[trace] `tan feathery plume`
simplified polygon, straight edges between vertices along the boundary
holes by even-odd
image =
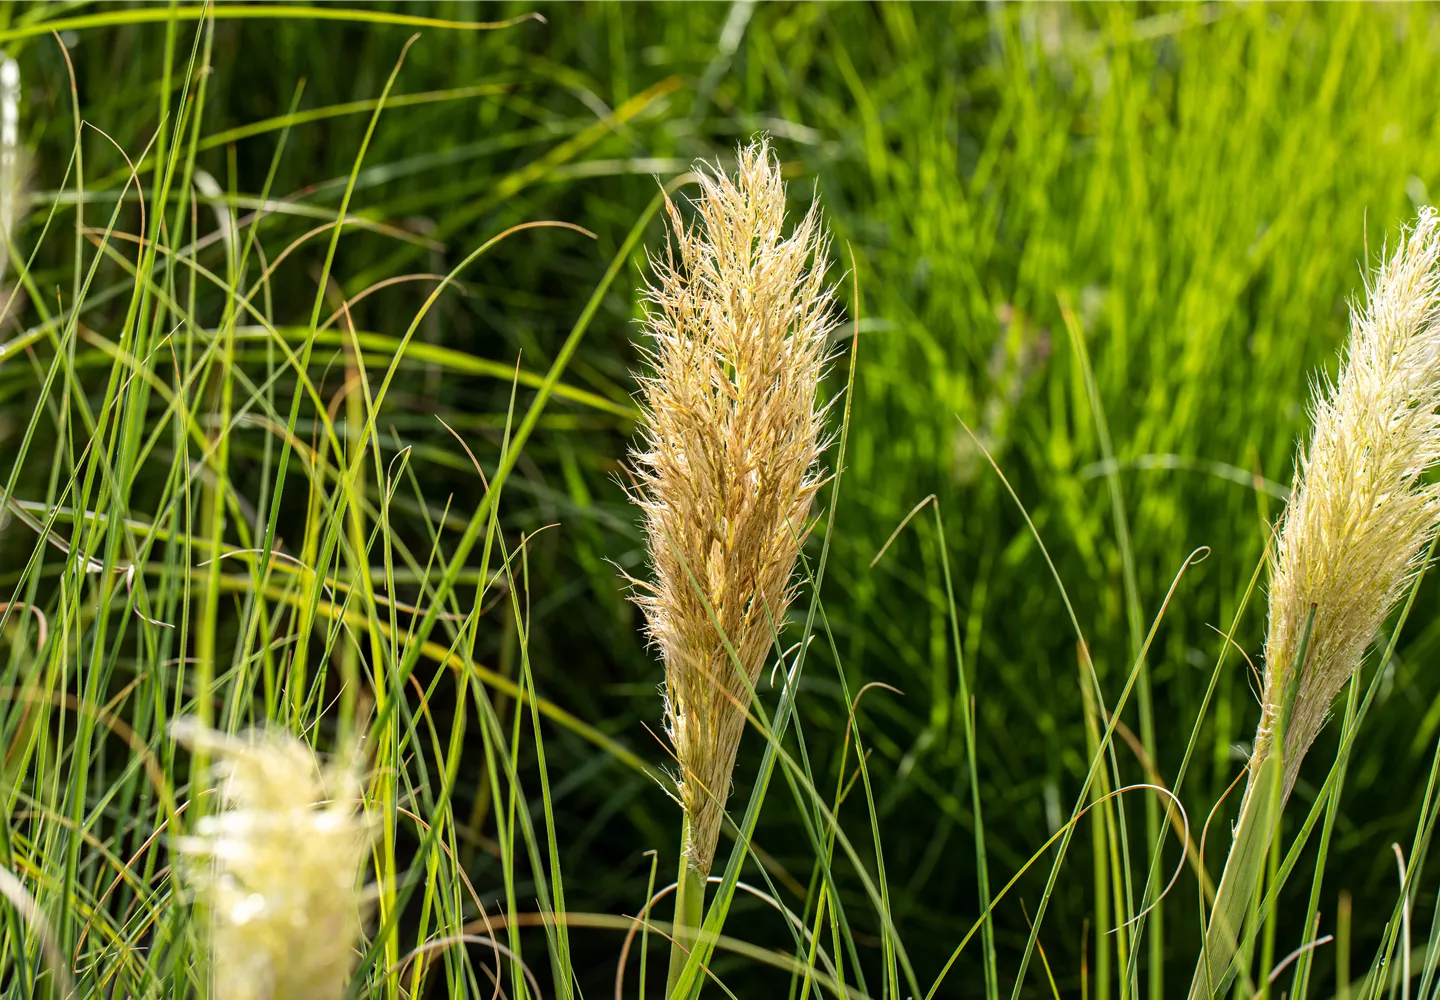
[[[1280,531],[1270,589],[1262,716],[1252,760],[1252,773],[1270,752],[1288,689],[1293,688],[1293,706],[1284,727],[1284,794],[1292,787],[1300,762],[1322,726],[1332,701],[1360,664],[1363,655],[1419,565],[1440,520],[1440,487],[1422,482],[1422,474],[1440,461],[1440,228],[1434,210],[1426,208],[1374,274],[1364,307],[1353,310],[1351,337],[1338,380],[1316,391],[1313,438],[1299,460],[1296,484]],[[1298,676],[1296,663],[1312,605],[1316,609]]]
[[[698,221],[687,228],[675,204],[667,202],[673,233],[664,258],[650,255],[654,277],[644,296],[650,374],[640,380],[644,418],[643,445],[632,454],[637,500],[643,511],[654,583],[638,587],[636,598],[666,666],[666,726],[681,766],[680,793],[690,826],[685,854],[702,879],[710,869],[753,684],[761,671],[793,593],[792,574],[821,476],[817,460],[826,443],[819,385],[827,359],[827,340],[835,325],[831,288],[825,278],[828,250],[817,205],[784,236],[785,190],[775,156],[764,139],[740,149],[734,178],[716,168],[699,170]]]
[[[1282,810],[1304,756],[1323,725],[1332,701],[1359,668],[1366,650],[1419,567],[1440,523],[1440,487],[1423,482],[1422,475],[1440,461],[1440,219],[1428,207],[1382,262],[1368,285],[1365,305],[1352,309],[1351,335],[1337,381],[1317,386],[1312,439],[1299,458],[1296,484],[1282,521],[1272,568],[1262,710],[1244,798],[1189,995],[1194,1000],[1223,996],[1234,974],[1243,932],[1252,942],[1257,924],[1247,921]],[[1279,758],[1275,754],[1276,734],[1282,734]]]
[[[208,909],[213,989],[215,1000],[336,1000],[343,996],[361,941],[363,912],[359,881],[369,850],[369,829],[357,808],[360,784],[349,768],[322,768],[310,747],[286,735],[254,733],[234,738],[182,719],[173,726],[176,737],[196,749],[216,754],[222,810],[199,821],[195,835],[180,840],[184,875]]]

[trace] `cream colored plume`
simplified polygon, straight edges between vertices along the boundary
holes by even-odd
[[[1270,752],[1288,690],[1295,693],[1284,737],[1284,794],[1291,788],[1301,760],[1321,728],[1333,699],[1354,673],[1384,620],[1407,586],[1440,522],[1440,487],[1423,482],[1422,475],[1440,459],[1440,222],[1428,207],[1372,276],[1364,306],[1352,309],[1351,336],[1337,381],[1317,387],[1312,441],[1299,458],[1296,484],[1281,526],[1271,580],[1262,715],[1252,762],[1252,776]],[[1312,605],[1316,608],[1303,663],[1294,671]]]
[[[668,205],[673,232],[664,257],[650,255],[654,277],[645,295],[645,327],[654,343],[645,353],[651,370],[641,381],[644,416],[643,446],[632,454],[637,499],[643,510],[654,582],[636,589],[651,639],[664,656],[667,727],[679,760],[681,797],[690,822],[689,863],[703,875],[709,872],[751,689],[769,655],[793,592],[792,573],[821,477],[817,459],[825,444],[825,406],[817,399],[835,313],[825,275],[828,247],[816,205],[784,236],[785,190],[775,156],[763,139],[739,150],[735,176],[701,168],[696,223],[687,227],[674,203]]]
[[[198,821],[195,835],[181,839],[182,871],[207,912],[214,1000],[340,1000],[362,943],[361,871],[369,852],[369,831],[359,810],[359,782],[347,768],[321,768],[311,748],[288,736],[254,733],[231,737],[183,720],[173,727],[177,738],[216,757],[221,810]]]

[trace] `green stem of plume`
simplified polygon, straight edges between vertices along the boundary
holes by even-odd
[[[1246,792],[1233,844],[1228,856],[1212,910],[1205,938],[1205,951],[1197,968],[1189,996],[1191,1000],[1205,1000],[1223,995],[1236,971],[1232,966],[1240,946],[1240,932],[1254,903],[1262,869],[1279,815],[1280,762],[1278,753],[1270,755],[1253,776]]]
[[[686,849],[691,840],[691,823],[687,813],[682,830],[680,859],[677,884],[673,933],[665,994],[668,998],[674,996],[696,939],[696,930],[703,924],[706,877],[692,862]]]
[[[1248,966],[1248,958],[1237,963],[1237,956],[1250,956],[1259,925],[1256,919],[1262,870],[1278,831],[1285,797],[1284,741],[1313,629],[1315,609],[1312,604],[1281,701],[1268,752],[1258,768],[1251,770],[1234,838],[1212,908],[1203,951],[1189,993],[1189,1000],[1210,1000],[1224,995],[1242,965]]]

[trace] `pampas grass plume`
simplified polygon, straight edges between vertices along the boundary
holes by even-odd
[[[1365,304],[1352,309],[1352,331],[1337,381],[1317,386],[1312,439],[1299,458],[1297,480],[1278,537],[1270,590],[1262,713],[1252,764],[1252,775],[1271,752],[1288,691],[1294,699],[1283,732],[1284,791],[1288,794],[1301,761],[1322,726],[1332,701],[1360,664],[1366,649],[1414,575],[1440,522],[1440,487],[1423,481],[1422,475],[1440,460],[1440,219],[1428,207],[1385,257],[1368,285]],[[1315,610],[1308,643],[1295,671],[1312,605]]]
[[[349,768],[322,768],[310,747],[288,736],[258,732],[232,738],[183,719],[173,727],[177,739],[215,756],[222,810],[198,821],[195,835],[181,839],[182,872],[208,912],[213,992],[215,1000],[338,1000],[343,996],[361,940],[363,910],[359,887],[360,873],[369,851],[369,831],[357,807],[360,786]]]
[[[785,237],[785,191],[778,162],[765,140],[740,148],[734,177],[716,169],[700,169],[696,223],[687,227],[674,203],[668,203],[672,232],[664,257],[651,255],[653,277],[644,298],[650,374],[640,380],[644,416],[642,445],[632,455],[636,498],[643,511],[654,583],[638,585],[636,597],[666,668],[666,724],[681,768],[680,792],[691,829],[684,853],[702,878],[710,869],[750,695],[793,594],[792,573],[821,479],[818,458],[825,445],[825,407],[817,398],[834,321],[831,286],[825,280],[828,246],[815,205]]]

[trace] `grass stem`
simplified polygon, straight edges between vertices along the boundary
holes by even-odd
[[[673,936],[666,987],[666,997],[673,997],[679,984],[696,937],[695,932],[703,923],[706,878],[693,863],[686,848],[691,839],[691,823],[687,813],[682,830],[680,861],[677,882]]]

